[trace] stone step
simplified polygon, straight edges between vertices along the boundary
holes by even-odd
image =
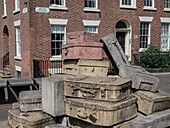
[[[14,77],[11,75],[4,75],[0,76],[2,79],[10,78]]]

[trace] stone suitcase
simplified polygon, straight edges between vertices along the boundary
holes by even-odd
[[[123,64],[120,66],[119,75],[124,78],[128,78],[132,80],[132,88],[143,90],[152,91],[152,92],[156,92],[159,84],[159,79],[156,77],[152,75],[143,68],[138,66],[130,65],[123,65]]]
[[[138,97],[138,111],[139,111],[147,115],[149,115],[156,112],[162,111],[168,109],[170,109],[170,95],[164,92],[159,90],[159,92],[155,93],[154,93],[147,91],[138,91],[134,94]]]
[[[22,112],[18,109],[12,109],[8,111],[8,118],[9,124],[11,127],[12,128],[44,128],[45,126],[55,124],[55,123],[54,119],[50,116],[41,112],[30,112],[24,113]]]
[[[65,96],[76,97],[86,98],[90,99],[101,100],[113,101],[117,101],[121,100],[125,98],[129,95],[131,94],[131,80],[129,79],[125,79],[113,77],[104,77],[80,76],[62,75],[56,75],[64,78],[64,94]]]
[[[102,43],[92,42],[76,42],[78,43],[73,43],[62,45],[62,59],[85,59],[98,60],[102,60],[103,58],[103,45]]]
[[[20,101],[19,100],[20,104],[20,107],[21,111],[27,112],[30,111],[36,111],[40,110],[38,111],[42,110],[42,96],[39,90],[37,91],[23,91],[19,93],[19,97]]]
[[[109,66],[109,62],[107,61],[103,61],[87,60],[73,60],[69,61],[64,61],[63,66],[63,73],[67,74],[78,75],[83,75],[98,76],[107,76]]]
[[[94,125],[103,126],[111,126],[131,119],[137,116],[137,109],[136,105],[137,99],[135,96],[132,95],[127,98],[121,101],[117,102],[98,101],[96,100],[79,99],[73,98],[67,98],[65,99],[66,107],[66,114],[71,117],[79,119],[92,124]]]

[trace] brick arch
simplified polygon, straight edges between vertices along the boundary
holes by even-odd
[[[9,51],[9,34],[8,27],[5,25],[3,29],[3,55],[6,55]]]

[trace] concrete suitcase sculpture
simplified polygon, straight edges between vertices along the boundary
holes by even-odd
[[[42,96],[39,90],[37,91],[24,91],[20,92],[19,96],[20,102],[19,100],[20,104],[20,107],[21,111],[25,112],[32,111],[38,111],[42,110]]]
[[[126,78],[132,79],[132,88],[143,90],[147,90],[152,92],[156,92],[159,84],[159,79],[152,75],[143,68],[138,66],[125,65],[121,65],[120,67],[119,74],[121,77]]]
[[[56,75],[59,77],[63,77],[64,81],[64,95],[66,96],[73,97],[77,97],[89,99],[113,101],[118,101],[123,99],[127,97],[131,94],[131,80],[127,79],[118,78],[114,77],[115,78],[107,77],[98,77],[80,76],[62,75]]]
[[[85,60],[79,59],[81,60],[70,60],[72,61],[67,60],[66,62],[66,59],[63,63],[63,73],[67,74],[78,75],[82,75],[97,76],[107,76],[109,66],[109,62],[107,61],[103,61],[89,60]]]
[[[117,102],[98,101],[96,100],[79,99],[73,98],[67,98],[65,99],[66,109],[66,113],[67,115],[72,117],[77,118],[86,122],[88,122],[94,125],[103,126],[111,126],[115,124],[120,123],[133,118],[137,116],[137,109],[136,105],[137,99],[135,96],[132,95],[127,98],[121,101]]]
[[[155,92],[156,92],[159,84],[159,79],[153,76],[144,69],[144,68],[137,66],[130,65],[121,47],[114,34],[111,33],[101,39],[101,43],[102,41],[105,45],[104,44],[104,49],[105,51],[112,63],[119,73],[120,76],[124,78],[132,79],[132,88],[144,90]]]

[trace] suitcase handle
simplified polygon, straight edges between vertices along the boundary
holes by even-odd
[[[85,113],[83,109],[83,112],[82,109],[78,109],[77,115],[79,118],[86,119],[88,118],[88,116],[86,112]]]

